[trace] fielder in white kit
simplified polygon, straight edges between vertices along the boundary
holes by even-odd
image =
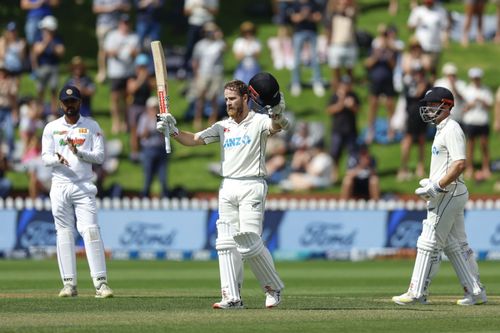
[[[95,197],[98,189],[92,182],[92,164],[102,164],[105,156],[103,135],[100,126],[92,119],[80,116],[81,95],[79,90],[73,86],[64,86],[59,95],[60,105],[65,115],[49,123],[44,128],[42,140],[42,158],[46,166],[52,167],[52,183],[50,194],[52,209],[57,235],[57,254],[59,269],[63,283],[63,287],[59,294],[60,298],[77,296],[77,280],[75,242],[75,216],[77,230],[83,238],[91,275],[96,292],[96,298],[107,298],[113,296],[113,292],[108,285],[104,248],[99,227],[97,223],[97,210]]]
[[[391,300],[400,305],[406,305],[418,303],[427,304],[428,289],[433,277],[439,269],[442,250],[447,255],[464,289],[464,298],[457,301],[457,305],[475,305],[482,304],[487,302],[486,292],[480,281],[478,267],[474,254],[467,241],[464,224],[464,208],[469,196],[462,174],[466,167],[465,136],[459,124],[449,117],[454,103],[453,94],[448,89],[440,87],[434,87],[426,93],[425,97],[421,101],[420,113],[424,122],[431,122],[435,124],[437,129],[432,146],[432,153],[429,178],[420,180],[420,187],[414,192],[427,202],[427,218],[423,220],[422,232],[417,241],[417,255],[409,288],[407,292],[399,296],[394,296]]]
[[[270,73],[259,73],[251,79],[248,86],[242,81],[236,80],[228,82],[224,88],[226,107],[229,118],[220,121],[205,130],[195,133],[180,131],[175,127],[176,122],[172,114],[160,114],[157,129],[164,134],[167,126],[177,141],[186,146],[192,146],[220,142],[223,179],[219,191],[219,218],[217,222],[217,231],[216,250],[218,251],[222,300],[212,305],[216,309],[231,309],[244,308],[240,293],[243,280],[243,260],[249,264],[266,296],[265,306],[269,308],[277,306],[281,301],[281,291],[285,286],[276,271],[272,256],[261,239],[265,200],[268,188],[264,178],[266,174],[264,154],[268,137],[289,127],[289,121],[284,116],[285,102],[275,78]],[[266,114],[257,113],[249,108],[248,103],[251,98],[254,103],[254,108],[265,110]]]

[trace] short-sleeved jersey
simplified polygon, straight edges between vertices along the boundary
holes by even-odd
[[[414,8],[411,12],[408,21],[408,25],[415,28],[415,34],[424,51],[427,52],[440,52],[442,48],[442,34],[449,26],[446,10],[441,5],[435,5],[430,8],[423,5]]]
[[[226,178],[237,178],[264,177],[267,173],[265,166],[265,153],[267,141],[272,127],[271,120],[268,115],[256,113],[254,111],[250,111],[247,117],[239,124],[235,122],[231,117],[220,121],[208,128],[198,133],[200,138],[206,143],[220,142],[221,152],[222,176]]]
[[[430,168],[430,179],[435,182],[438,182],[448,171],[451,165],[454,161],[467,159],[465,151],[466,147],[465,135],[459,124],[455,120],[448,118],[437,125],[437,131],[432,146],[432,152]],[[460,183],[464,183],[462,174],[457,178],[456,182]]]
[[[104,160],[104,141],[101,129],[97,122],[89,118],[84,117],[80,117],[76,124],[68,124],[63,116],[47,124],[44,129],[42,139],[42,158],[46,166],[52,167],[52,179],[53,183],[74,183],[91,181],[93,176],[92,168],[92,164],[102,164]],[[72,139],[78,150],[77,155],[73,154],[66,143],[67,138]],[[61,155],[69,162],[69,167],[59,163],[56,153]]]

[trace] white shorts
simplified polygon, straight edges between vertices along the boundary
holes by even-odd
[[[332,44],[328,50],[328,61],[329,67],[334,69],[343,67],[348,68],[354,68],[358,57],[358,47],[355,45],[338,45]]]
[[[230,223],[234,232],[253,232],[262,235],[262,229],[265,205],[265,200],[267,195],[268,187],[266,182],[263,178],[241,179],[231,179],[225,178],[222,182],[219,191],[219,220]]]
[[[53,184],[50,193],[52,212],[54,218],[56,230],[68,228],[74,230],[75,226],[75,215],[76,217],[76,226],[79,232],[83,231],[90,226],[97,225],[97,211],[95,195],[97,194],[97,188],[93,183],[89,182],[83,183],[61,184]]]

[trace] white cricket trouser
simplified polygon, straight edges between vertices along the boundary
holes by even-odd
[[[427,294],[427,290],[439,267],[441,251],[445,251],[453,266],[466,292],[477,294],[481,292],[481,285],[476,263],[471,250],[468,246],[464,223],[464,208],[468,198],[467,188],[462,184],[455,184],[448,193],[441,194],[427,203],[427,218],[423,222],[423,230],[417,242],[417,256],[409,290],[416,298]]]
[[[455,190],[451,190],[447,193],[443,194],[428,202],[427,213],[427,219],[434,227],[435,232],[434,234],[435,240],[439,249],[443,249],[450,241],[455,240],[461,243],[467,242],[467,237],[465,232],[464,219],[464,208],[469,196],[466,187],[461,184],[457,184]]]
[[[225,178],[222,182],[219,191],[219,219],[230,223],[234,233],[241,232],[251,232],[262,235],[262,225],[264,216],[265,200],[267,194],[268,188],[266,181],[261,178],[235,179]]]
[[[57,235],[57,247],[59,267],[63,283],[68,283],[76,285],[76,257],[74,245],[75,224],[77,230],[82,236],[84,240],[87,257],[92,278],[95,286],[98,287],[100,283],[107,282],[104,248],[97,220],[97,211],[95,195],[97,194],[97,188],[92,182],[75,183],[53,184],[50,193],[52,208],[52,213],[54,218]]]

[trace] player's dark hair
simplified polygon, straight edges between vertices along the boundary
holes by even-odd
[[[248,87],[243,81],[237,80],[234,80],[227,82],[224,87],[224,90],[228,89],[229,90],[236,91],[241,96],[248,95]]]

